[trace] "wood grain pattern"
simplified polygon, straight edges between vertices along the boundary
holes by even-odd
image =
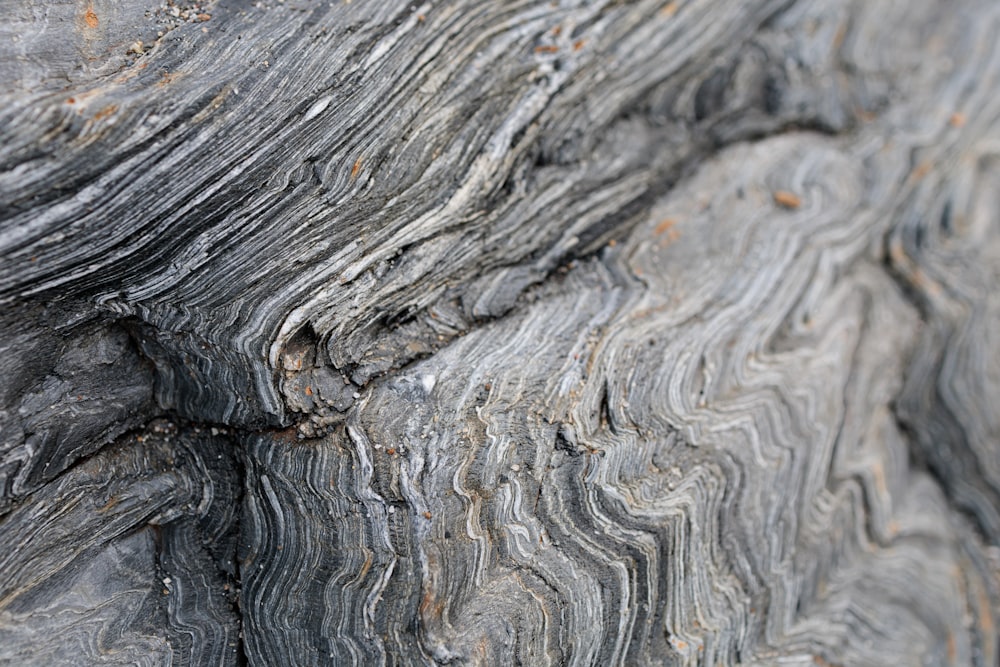
[[[43,11],[14,0],[0,61],[0,664],[996,665],[1000,603],[1000,298],[1000,44],[1000,7],[987,0],[835,3],[830,0],[371,3],[283,1],[154,4],[59,3]]]

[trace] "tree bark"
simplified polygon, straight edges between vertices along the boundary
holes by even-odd
[[[758,0],[499,2],[142,2],[9,0],[0,57],[0,664],[383,665],[997,665],[1000,603],[1000,230],[1000,5],[992,1]]]

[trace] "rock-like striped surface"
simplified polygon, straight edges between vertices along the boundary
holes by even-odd
[[[25,38],[0,46],[0,345],[0,552],[0,663],[31,664],[997,665],[1000,601],[999,280],[1000,252],[1000,7],[986,0],[844,3],[808,1],[310,3],[306,1],[121,8],[67,3],[38,18],[18,4]]]
[[[241,493],[230,443],[193,431],[178,432],[176,425],[157,419],[146,435],[129,437],[83,462],[3,515],[3,549],[0,560],[0,660],[9,665],[102,664],[115,665],[234,664],[239,652],[239,623],[235,611],[235,513]]]

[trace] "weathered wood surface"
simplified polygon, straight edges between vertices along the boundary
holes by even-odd
[[[1000,600],[1000,200],[1000,5],[990,0],[515,2],[282,2],[178,4],[5,0],[0,67],[0,663],[17,664],[997,665]]]

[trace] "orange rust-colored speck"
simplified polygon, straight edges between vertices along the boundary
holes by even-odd
[[[395,455],[396,451],[395,448],[389,447],[386,451],[387,454],[391,456],[394,455]]]
[[[915,167],[911,173],[911,177],[915,180],[920,180],[930,172],[932,168],[932,164],[928,161],[924,160]]]
[[[307,396],[312,396],[313,392],[311,386],[306,386],[304,392]]]
[[[676,224],[676,221],[672,219],[666,219],[659,223],[654,230],[654,234],[660,235],[669,230]]]
[[[115,113],[119,108],[115,105],[108,105],[97,112],[94,117],[95,120],[100,120],[109,116]]]
[[[351,178],[354,179],[357,177],[360,172],[362,164],[362,159],[358,158],[355,162],[352,168],[351,173]]]
[[[433,595],[431,591],[426,591],[423,596],[419,609],[421,615],[426,615],[429,611],[434,603]]]
[[[551,30],[551,34],[556,37],[560,35],[562,30],[562,26],[561,25],[557,25]]]
[[[97,511],[101,512],[105,512],[111,509],[117,505],[119,501],[119,498],[113,496]]]
[[[426,18],[425,15],[421,14],[420,13],[417,17],[417,21],[422,23],[423,22],[424,22]]]
[[[74,104],[75,102],[75,98],[71,97],[66,100],[67,105],[68,104]]]
[[[608,242],[608,246],[610,247],[614,247],[617,245],[617,241],[614,239],[610,239]]]
[[[995,624],[993,614],[991,610],[991,603],[987,594],[982,588],[977,590],[977,596],[979,616],[979,626],[982,632],[982,636],[990,637],[995,635]]]
[[[685,642],[681,640],[677,640],[674,645],[680,650],[686,650],[688,646],[689,645]]]
[[[180,75],[176,74],[178,73],[162,72],[160,80],[155,84],[159,87],[163,87],[174,82],[172,81]]]
[[[671,1],[661,9],[661,14],[668,17],[675,15],[678,9],[678,3],[675,1]]]
[[[358,574],[358,579],[363,579],[367,575],[370,570],[373,563],[372,557],[370,555],[366,557],[361,569]]]
[[[955,112],[950,116],[949,123],[952,127],[959,128],[964,126],[966,122],[966,118],[964,114],[960,112]]]
[[[902,247],[901,243],[897,241],[894,241],[889,244],[889,258],[894,266],[902,266],[908,259],[906,254]]]
[[[535,47],[535,53],[555,53],[559,51],[559,47],[554,45],[542,45]]]
[[[842,22],[838,27],[833,39],[832,45],[835,50],[839,50],[843,44],[848,32],[848,22]]]
[[[870,123],[878,118],[878,114],[873,112],[862,109],[857,109],[856,112],[857,117],[862,121],[866,123]]]
[[[202,14],[198,14],[196,18],[200,22],[206,22],[210,20],[212,18],[210,14],[206,13],[200,13]]]
[[[572,47],[574,51],[579,51],[584,47],[586,42],[584,39],[580,39],[573,43]]]
[[[775,203],[780,206],[789,209],[796,209],[800,207],[802,203],[800,197],[791,192],[779,190],[773,193],[773,198]]]
[[[426,519],[430,520],[432,517],[432,516],[431,512],[427,511],[426,511],[423,513],[423,517]]]
[[[86,24],[89,28],[93,29],[97,28],[99,24],[99,20],[97,15],[94,10],[92,5],[87,8],[85,13],[84,18]]]

